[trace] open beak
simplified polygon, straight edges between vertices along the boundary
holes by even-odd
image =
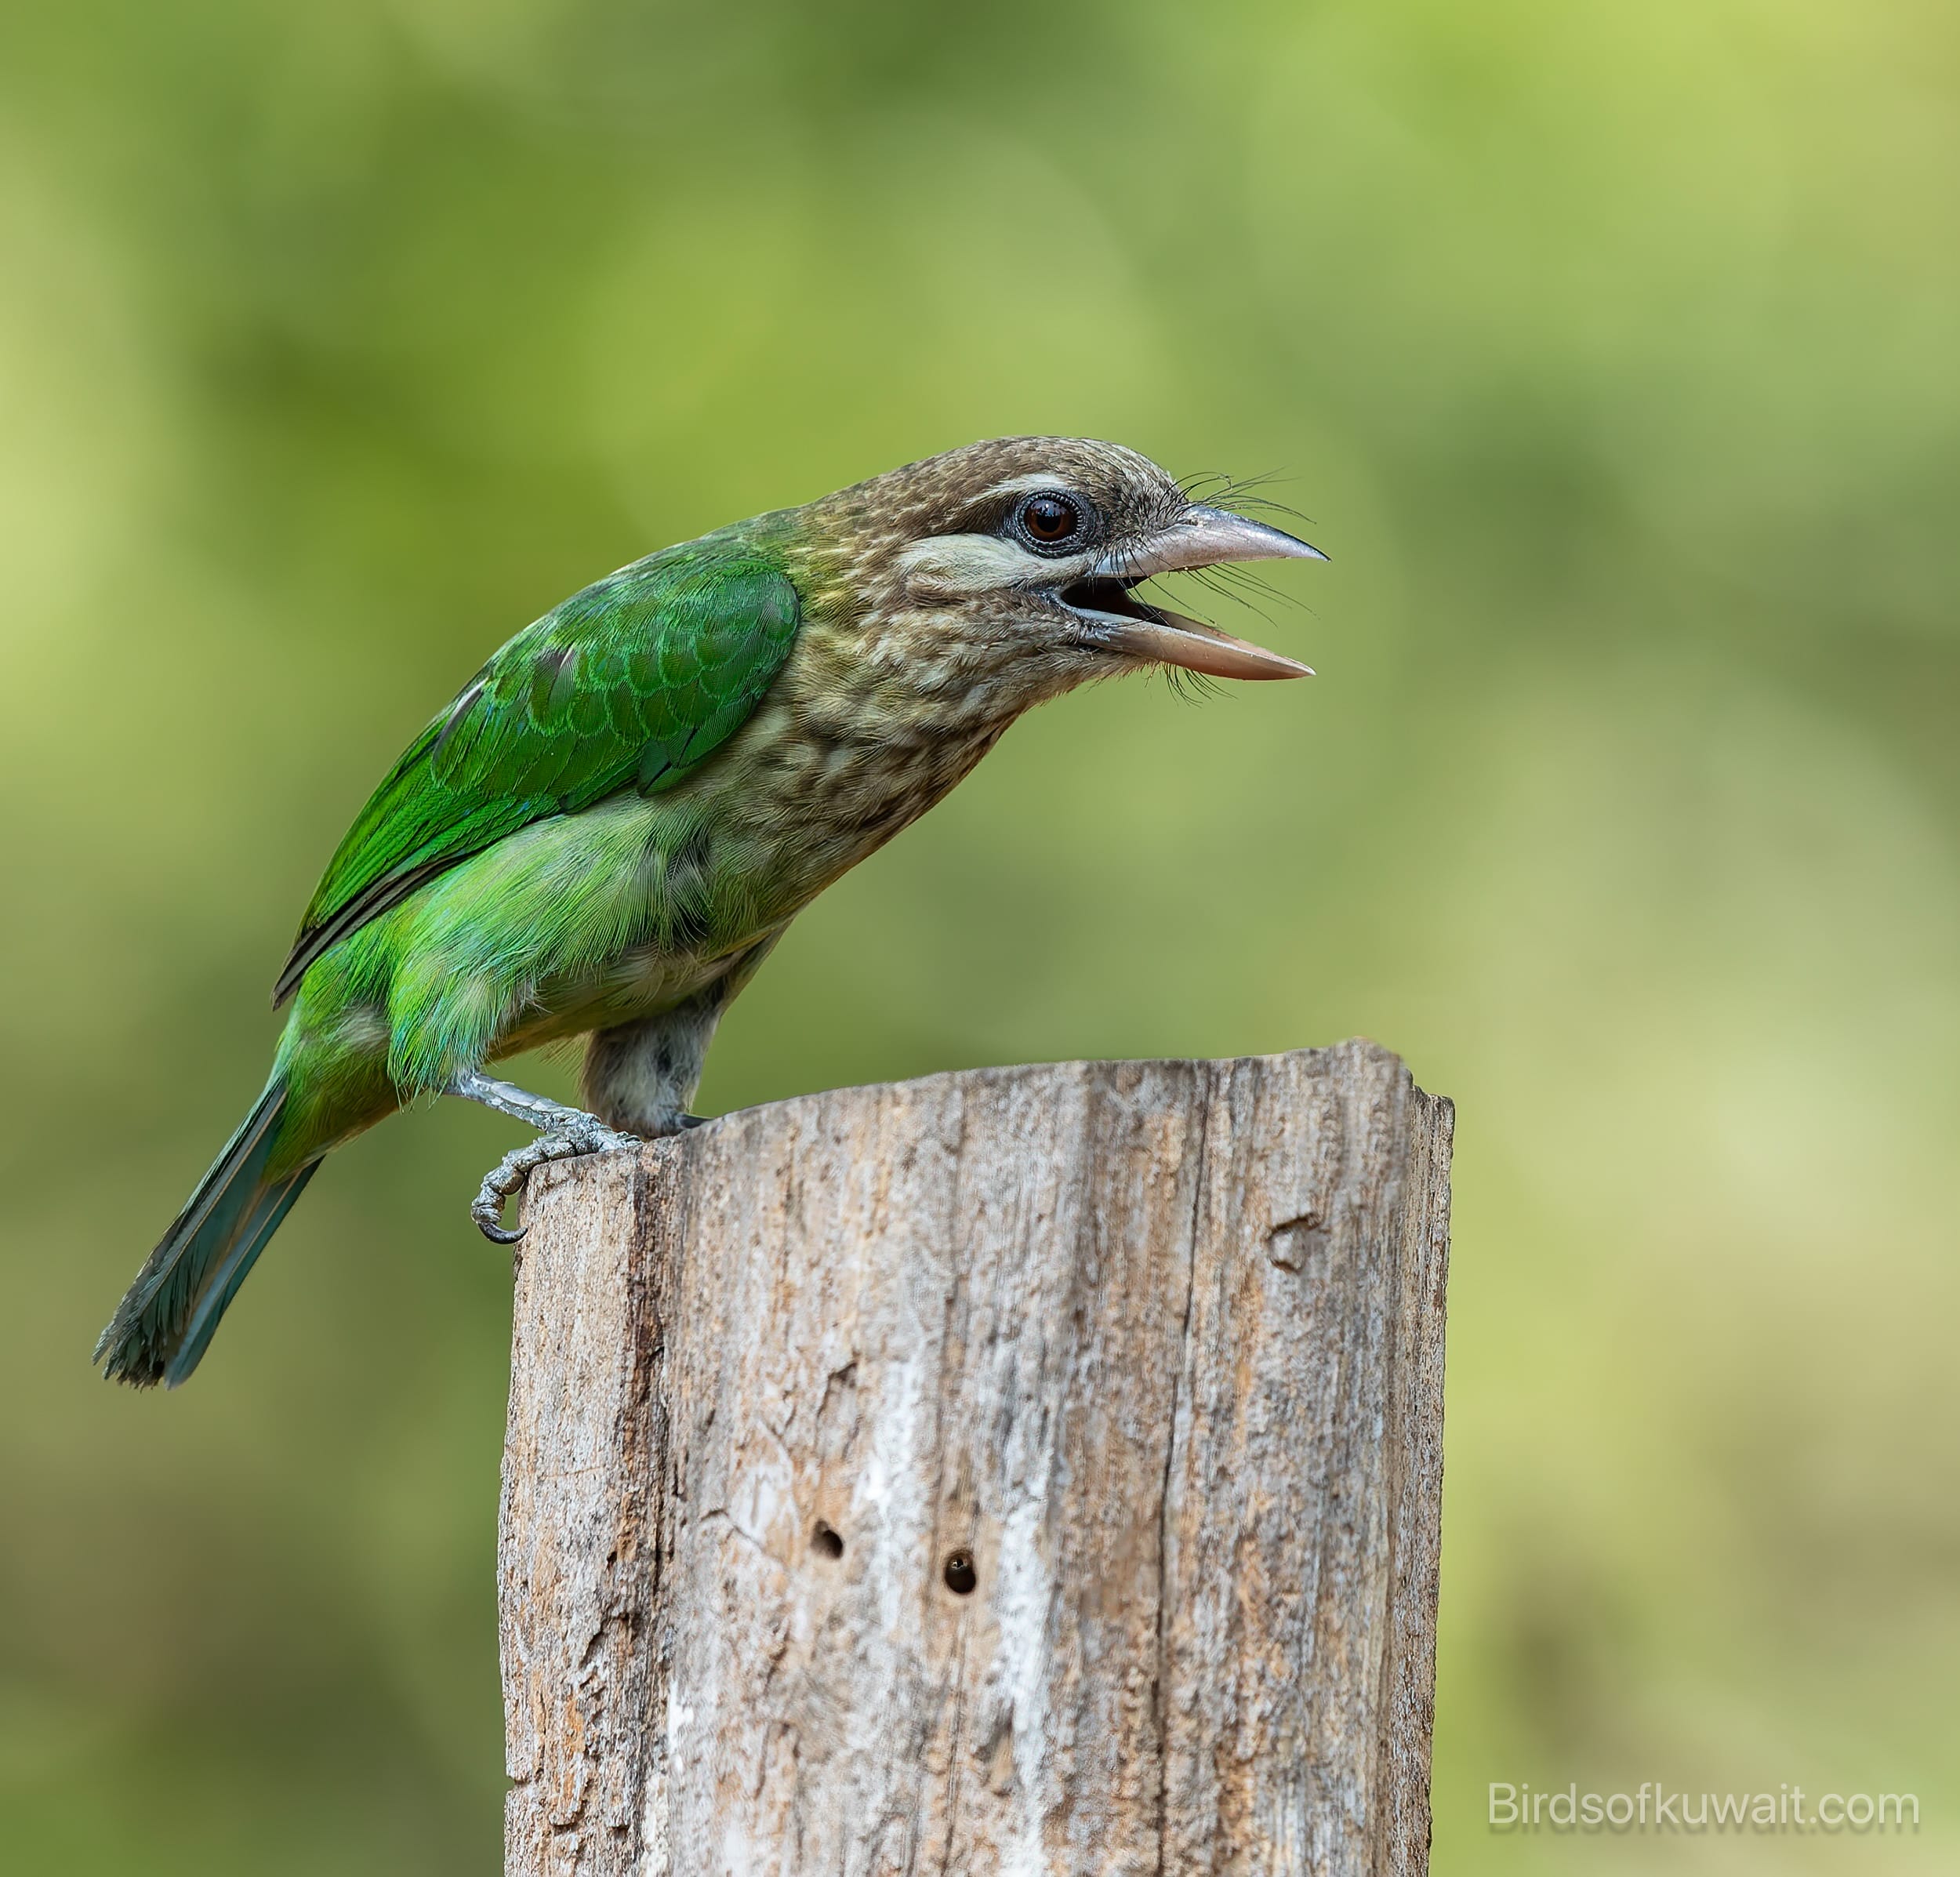
[[[1218,508],[1192,503],[1176,521],[1142,541],[1105,556],[1087,575],[1062,589],[1059,597],[1083,623],[1088,640],[1100,648],[1143,662],[1161,663],[1221,678],[1267,680],[1313,675],[1307,666],[1229,635],[1201,621],[1138,601],[1130,590],[1152,575],[1238,562],[1286,558],[1325,560],[1321,551],[1285,532]]]

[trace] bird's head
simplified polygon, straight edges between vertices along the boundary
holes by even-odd
[[[1123,670],[1165,666],[1221,678],[1271,679],[1310,675],[1308,666],[1138,598],[1134,590],[1153,575],[1250,561],[1326,557],[1291,534],[1192,499],[1174,478],[1146,458],[1120,445],[1091,440],[1023,437],[978,443],[891,472],[825,499],[804,512],[823,544],[824,583],[873,640],[860,653],[932,690],[967,687],[1008,712]]]

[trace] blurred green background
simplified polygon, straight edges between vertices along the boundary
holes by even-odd
[[[1272,623],[1214,615],[1316,665],[1319,679],[1186,704],[1155,684],[1101,688],[1032,717],[948,803],[808,913],[728,1022],[702,1098],[710,1112],[825,1085],[1027,1058],[1258,1052],[1370,1033],[1460,1103],[1435,1845],[1439,1872],[1951,1870],[1960,1852],[1960,1299],[1951,1188],[1960,1123],[1960,16],[1940,0],[1265,4],[624,5],[612,0],[356,0],[305,9],[230,0],[78,0],[0,16],[0,830],[7,1288],[0,1361],[0,1861],[24,1873],[481,1872],[496,1868],[502,1786],[492,1569],[509,1275],[464,1208],[509,1125],[446,1102],[336,1156],[251,1283],[194,1387],[168,1399],[107,1389],[86,1364],[96,1329],[260,1082],[274,1032],[266,993],[323,860],[385,764],[489,648],[574,587],[651,547],[978,436],[1039,429],[1119,437],[1178,470],[1278,471],[1332,566],[1282,570]],[[1486,1782],[1632,1785],[1917,1792],[1923,1826],[1905,1842],[1493,1837]]]

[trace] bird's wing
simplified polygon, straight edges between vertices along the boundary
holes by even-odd
[[[318,886],[274,992],[275,1008],[292,994],[309,966],[332,946],[452,867],[537,819],[579,811],[627,787],[651,795],[680,781],[706,760],[750,716],[787,656],[800,620],[797,591],[780,566],[764,558],[726,550],[670,552],[626,568],[575,596],[506,643],[410,746],[355,820]]]

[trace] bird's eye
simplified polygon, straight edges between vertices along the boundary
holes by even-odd
[[[1065,547],[1083,532],[1083,516],[1078,503],[1070,497],[1056,492],[1043,492],[1029,496],[1022,504],[1018,517],[1026,537],[1039,550]]]

